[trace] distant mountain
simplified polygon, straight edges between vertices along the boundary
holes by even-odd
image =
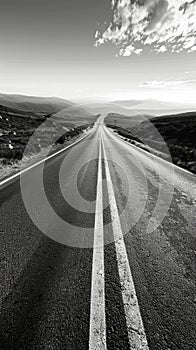
[[[114,101],[113,103],[122,107],[130,109],[133,113],[138,114],[143,113],[154,116],[159,116],[165,114],[172,114],[190,111],[194,110],[196,107],[189,105],[184,105],[176,103],[171,102],[167,102],[151,99],[148,99],[144,100],[128,100]]]
[[[129,107],[140,104],[144,102],[143,100],[118,100],[116,101],[112,101],[113,104],[121,105],[122,106]]]
[[[97,103],[93,102],[95,103],[90,103],[85,105],[85,109],[87,109],[90,113],[95,114],[105,114],[116,113],[128,116],[133,116],[139,113],[135,112],[132,108],[116,103],[117,102],[109,102]]]
[[[1,105],[0,103],[0,114],[3,113],[7,113],[11,115],[12,114],[14,115],[27,116],[34,114],[30,111],[29,112],[20,110],[18,109],[8,107],[4,105]]]
[[[141,115],[156,116],[167,114],[172,114],[194,110],[191,106],[186,106],[174,103],[166,102],[150,99],[145,99],[138,100],[134,99],[132,100],[126,100],[108,101],[92,102],[88,101],[83,104],[83,107],[91,113],[96,114],[112,114],[110,113],[116,114],[133,117]],[[81,106],[82,102],[81,100]]]
[[[33,96],[13,95],[9,95],[0,93],[0,114],[12,117],[26,117],[27,119],[33,117],[41,117],[45,115],[52,115],[53,120],[57,123],[68,129],[77,126],[81,125],[94,123],[96,121],[98,113],[93,113],[85,109],[82,105],[66,100],[60,98],[52,97],[37,97]]]
[[[94,111],[90,111],[85,108],[79,104],[75,104],[75,105],[70,106],[60,111],[54,115],[55,119],[55,121],[61,124],[62,125],[75,125],[77,126],[95,122],[97,118],[97,113]]]
[[[72,107],[70,106],[75,105],[70,101],[65,100],[60,98],[52,97],[37,97],[33,96],[15,95],[6,94],[0,93],[0,105],[9,108],[16,110],[25,112],[40,113],[51,113],[49,114],[56,113],[65,108]]]

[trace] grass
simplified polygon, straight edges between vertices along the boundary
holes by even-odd
[[[140,116],[133,118],[134,119],[121,116],[115,119],[115,124],[110,115],[105,121],[121,135],[129,140],[129,141],[135,143],[134,138],[138,138],[140,141],[140,146],[143,144],[146,150],[153,152],[163,158],[169,160],[166,148],[169,150],[173,163],[196,174],[196,142],[195,138],[196,132],[196,112],[188,112],[179,114],[157,117],[142,121],[141,123],[137,125],[136,118],[140,121]]]
[[[34,162],[45,157],[52,144],[52,151],[56,150],[72,142],[86,129],[92,125],[88,122],[83,125],[74,125],[74,123],[62,124],[54,117],[49,114],[38,115],[35,113],[26,113],[22,114],[7,108],[2,108],[0,107],[0,180],[16,172]],[[36,136],[31,139],[33,134]],[[64,135],[59,138],[58,135]]]

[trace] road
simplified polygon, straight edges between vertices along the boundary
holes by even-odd
[[[86,138],[38,166],[34,167],[13,180],[1,186],[0,209],[1,226],[0,237],[0,349],[35,350],[61,349],[66,350],[130,349],[171,350],[192,350],[196,348],[195,333],[196,326],[195,315],[196,297],[195,282],[195,207],[196,187],[195,176],[123,141],[104,126],[103,116]]]

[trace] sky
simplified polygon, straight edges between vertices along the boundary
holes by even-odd
[[[196,104],[195,98],[196,88],[196,0],[70,0],[0,0],[1,9],[0,14],[0,92],[45,96],[57,96],[73,100],[85,98],[102,98],[111,100],[130,99],[145,99],[149,98],[186,104]]]

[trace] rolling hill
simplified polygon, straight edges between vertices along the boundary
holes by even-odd
[[[196,106],[191,105],[187,105],[170,102],[166,102],[153,99],[147,99],[143,100],[127,100],[115,101],[113,102],[114,104],[126,109],[127,108],[131,110],[133,115],[133,113],[138,114],[144,114],[154,116],[160,116],[166,114],[174,114],[191,111],[195,110]]]
[[[16,95],[4,94],[0,93],[0,105],[11,109],[19,112],[20,114],[20,111],[26,112],[30,112],[38,114],[39,113],[49,113],[51,114],[56,113],[62,109],[71,107],[71,106],[75,104],[70,101],[59,98],[53,97],[38,97],[32,96]]]
[[[188,112],[184,113],[163,115],[143,120],[141,119],[139,124],[136,123],[136,118],[130,118],[121,115],[115,119],[110,116],[105,119],[106,123],[117,131],[119,134],[128,139],[137,139],[148,148],[147,149],[165,159],[169,160],[168,149],[171,156],[173,163],[178,165],[195,173],[196,173],[196,141],[195,137],[196,131],[196,112]]]
[[[0,94],[0,168],[10,162],[22,159],[24,151],[28,143],[28,150],[27,152],[29,156],[37,154],[48,147],[60,143],[68,142],[75,137],[76,137],[92,124],[97,118],[97,116],[92,114],[79,105],[69,101],[53,97],[47,98],[17,95],[10,95]],[[29,142],[30,139],[33,134],[36,136]],[[61,136],[59,142],[59,134]]]
[[[53,115],[54,118],[56,123],[63,125],[66,127],[70,127],[93,123],[96,121],[98,113],[96,113],[95,109],[94,111],[89,110],[80,105],[76,104],[75,104],[60,111]]]

